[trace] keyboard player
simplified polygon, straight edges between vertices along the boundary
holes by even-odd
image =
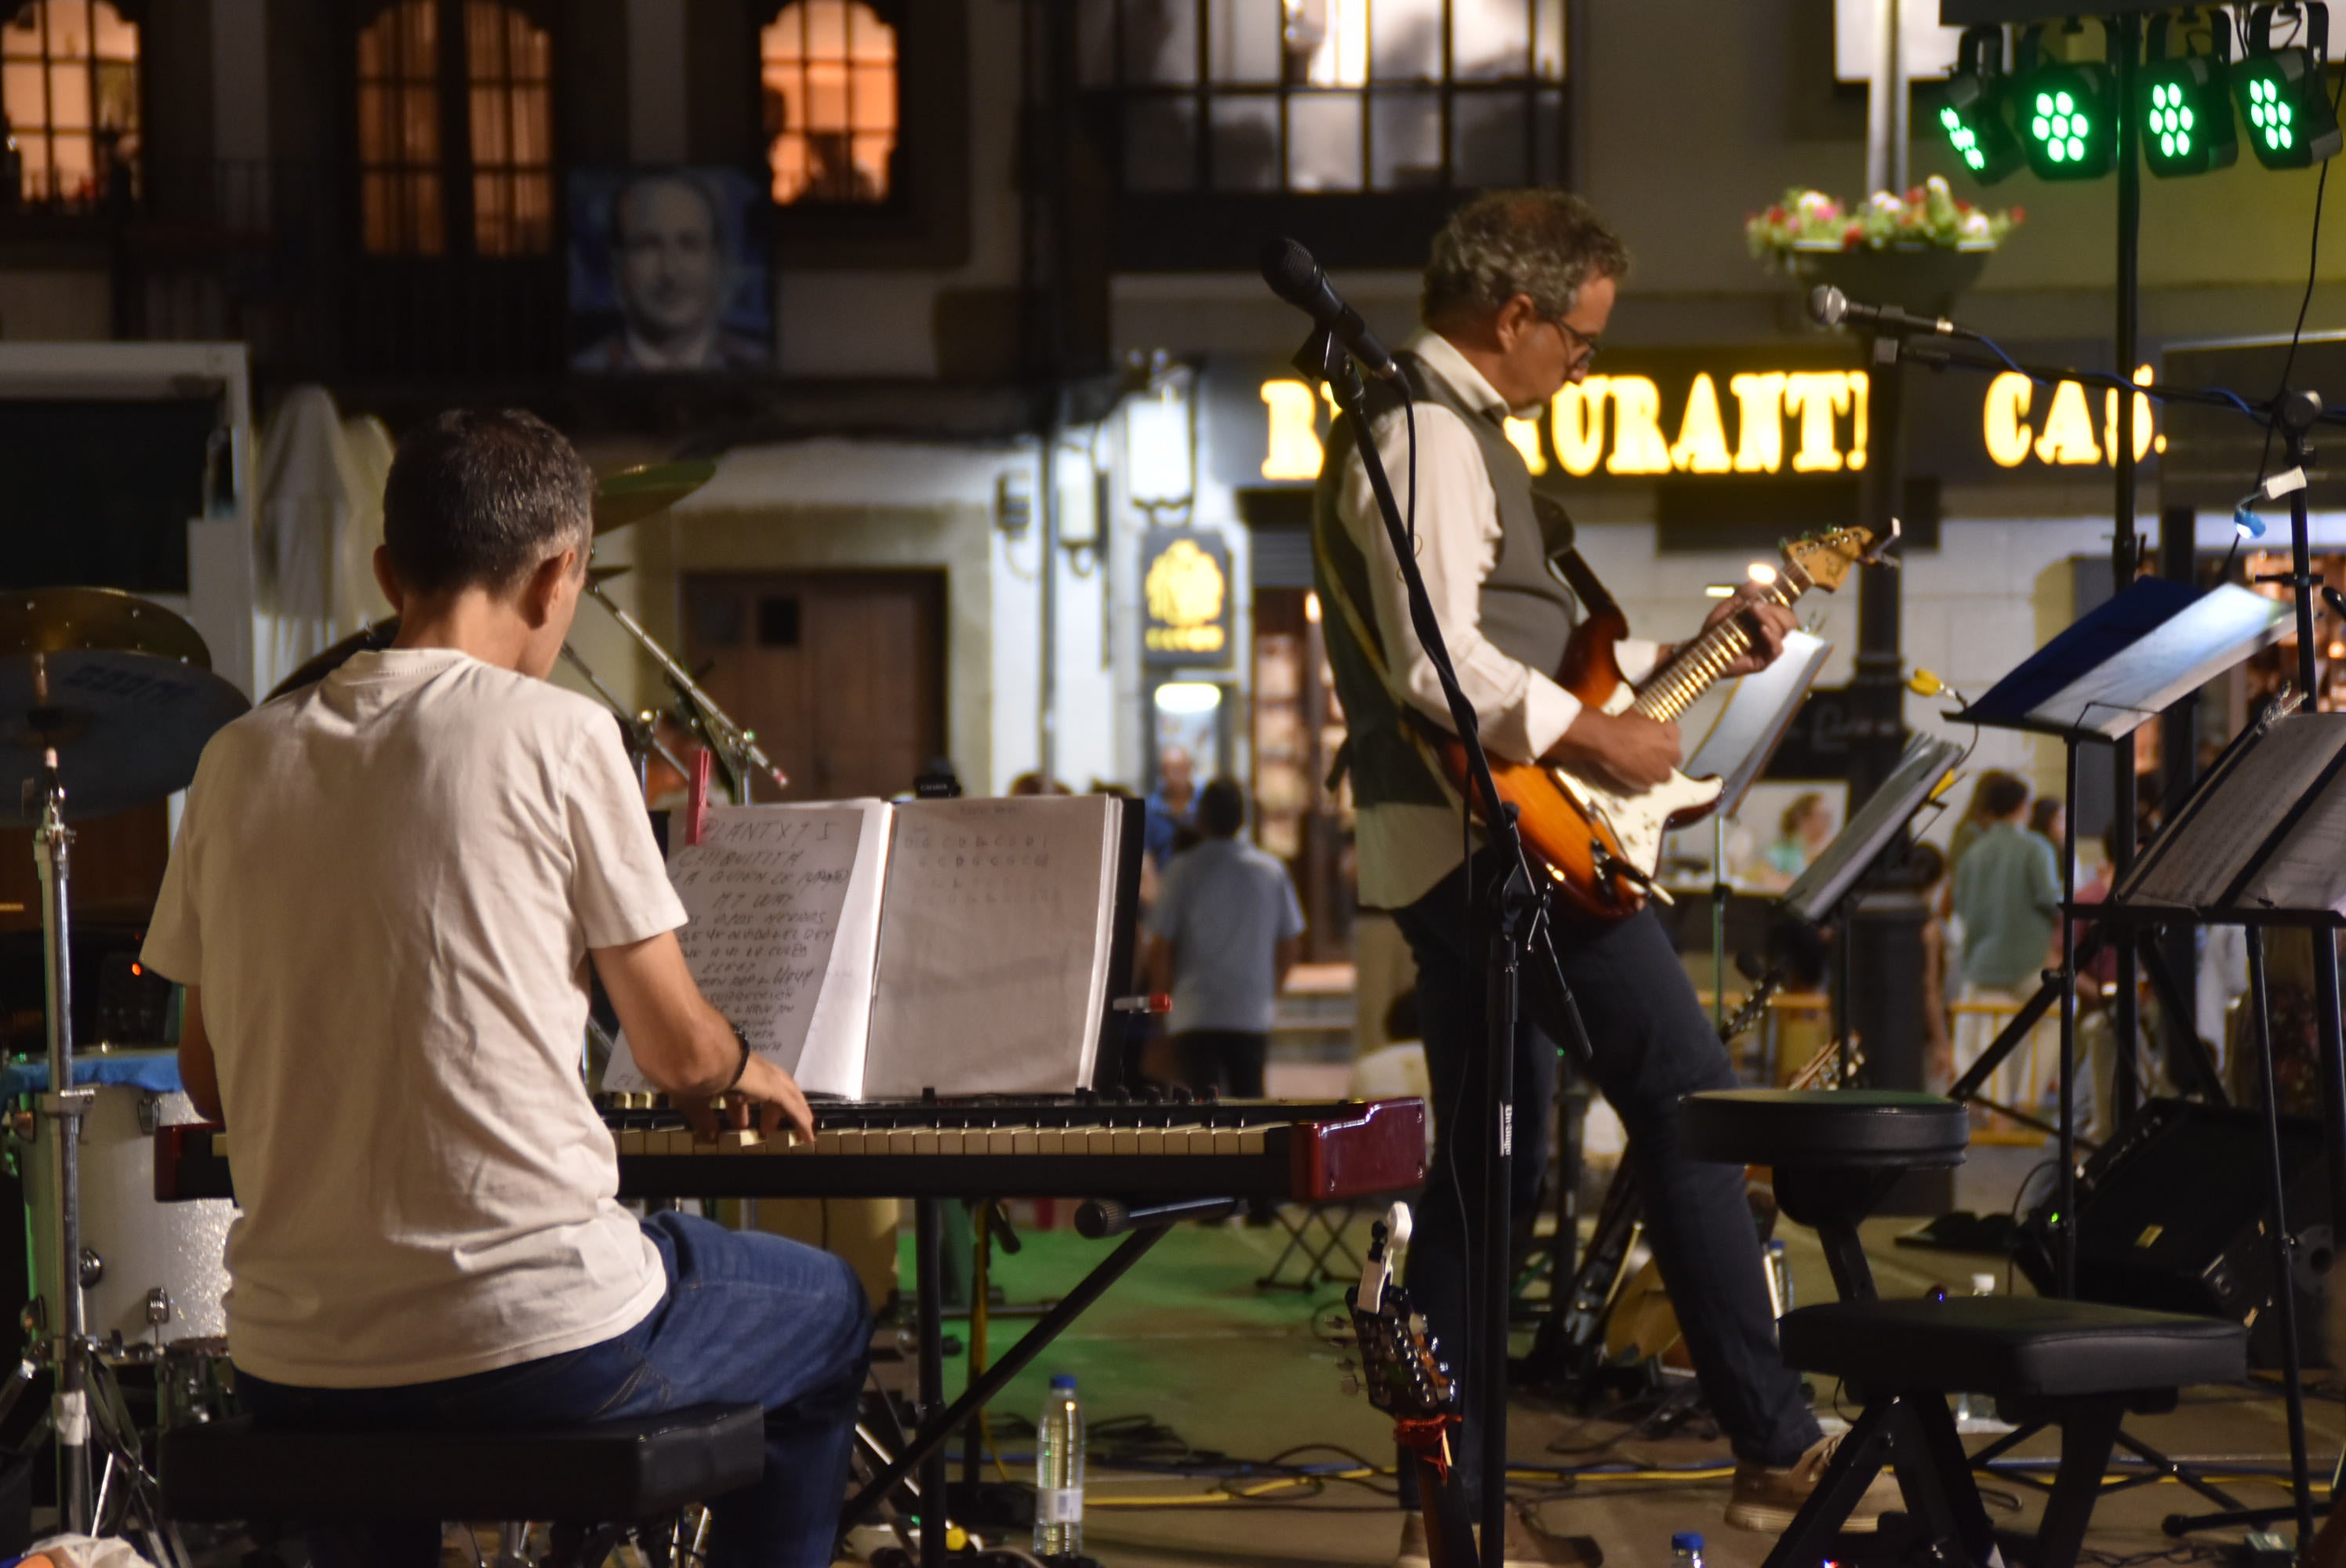
[[[648,1079],[705,1116],[719,1091],[753,1102],[767,1131],[812,1123],[797,1085],[750,1047],[696,990],[672,932],[683,922],[609,715],[545,680],[571,626],[591,542],[591,475],[564,438],[532,415],[449,412],[408,435],[389,474],[377,576],[403,618],[394,647],[356,656],[317,686],[256,709],[212,739],[193,784],[143,957],[187,989],[181,1073],[196,1105],[231,1129],[241,1215],[229,1238],[228,1339],[244,1397],[260,1420],[292,1425],[533,1425],[643,1415],[706,1400],[760,1399],[768,1409],[765,1481],[713,1503],[712,1564],[793,1568],[830,1562],[868,1342],[869,1309],[842,1260],[783,1239],[667,1213],[640,1221],[617,1205],[614,1143],[578,1080],[591,957]],[[423,1521],[319,1543],[335,1561],[426,1564],[438,1559],[437,1522]]]

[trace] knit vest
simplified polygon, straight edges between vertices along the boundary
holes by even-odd
[[[1341,420],[1327,446],[1311,518],[1315,583],[1323,606],[1323,635],[1350,736],[1339,769],[1350,769],[1356,805],[1456,803],[1426,745],[1422,718],[1396,692],[1389,675],[1394,664],[1375,620],[1371,558],[1355,544],[1338,515],[1342,468],[1355,443],[1351,421]],[[1571,549],[1571,526],[1558,507],[1536,507],[1530,473],[1498,417],[1467,406],[1415,355],[1405,351],[1393,356],[1417,403],[1444,406],[1459,417],[1477,443],[1494,494],[1500,531],[1496,558],[1479,589],[1481,635],[1504,653],[1543,675],[1555,675],[1579,614],[1573,596],[1550,570],[1549,558]],[[1401,392],[1389,382],[1377,382],[1369,393],[1371,420],[1400,405]],[[1406,469],[1397,465],[1391,473],[1397,495],[1405,499]]]

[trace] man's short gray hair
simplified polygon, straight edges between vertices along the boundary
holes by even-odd
[[[1629,269],[1629,254],[1617,234],[1580,197],[1558,189],[1497,190],[1478,196],[1455,210],[1434,240],[1423,280],[1420,317],[1429,325],[1460,309],[1494,312],[1516,294],[1527,295],[1544,318],[1559,319],[1572,309],[1579,289],[1594,277],[1623,278]]]

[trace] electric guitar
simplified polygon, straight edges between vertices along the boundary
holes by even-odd
[[[1473,1502],[1451,1484],[1450,1433],[1461,1424],[1459,1387],[1427,1324],[1397,1278],[1401,1257],[1412,1230],[1412,1215],[1407,1204],[1396,1203],[1374,1227],[1361,1281],[1347,1297],[1365,1390],[1372,1407],[1394,1419],[1396,1442],[1415,1466],[1432,1568],[1477,1568],[1478,1559],[1471,1516]]]
[[[1665,832],[1706,816],[1725,786],[1719,779],[1695,779],[1675,769],[1668,780],[1642,793],[1628,794],[1557,764],[1509,762],[1494,757],[1491,767],[1500,797],[1517,807],[1520,836],[1566,898],[1581,911],[1603,918],[1624,918],[1642,908],[1648,895],[1668,899],[1654,881]],[[1682,647],[1634,686],[1621,675],[1615,649],[1627,631],[1626,616],[1588,571],[1567,555],[1566,577],[1587,615],[1568,641],[1556,680],[1586,705],[1607,714],[1632,712],[1654,720],[1677,720],[1755,645],[1739,616],[1721,621]],[[1782,566],[1761,597],[1788,607],[1811,588],[1831,592],[1860,564],[1877,564],[1871,530],[1850,526],[1785,544]],[[1445,731],[1435,741],[1444,769],[1461,794],[1473,800],[1464,747]]]

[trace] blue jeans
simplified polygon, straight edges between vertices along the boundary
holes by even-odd
[[[597,1345],[459,1379],[381,1389],[319,1389],[281,1385],[240,1371],[237,1384],[248,1410],[266,1425],[342,1428],[450,1427],[523,1428],[641,1417],[698,1404],[760,1402],[767,1411],[765,1474],[759,1485],[709,1501],[712,1522],[709,1568],[818,1568],[831,1562],[869,1349],[870,1315],[859,1280],[842,1259],[773,1235],[730,1231],[705,1219],[662,1212],[643,1221],[668,1276],[668,1294],[634,1329]],[[430,1568],[439,1558],[439,1522],[420,1521],[312,1537],[313,1554],[323,1568],[362,1563],[369,1568]]]
[[[1659,921],[1648,911],[1615,922],[1575,918],[1557,902],[1554,946],[1593,1049],[1589,1073],[1622,1121],[1640,1188],[1647,1240],[1668,1288],[1703,1392],[1739,1459],[1777,1468],[1793,1463],[1821,1432],[1780,1350],[1742,1166],[1688,1160],[1678,1145],[1678,1102],[1691,1092],[1738,1086],[1736,1074]],[[1460,1116],[1486,1054],[1486,984],[1483,911],[1467,912],[1464,866],[1394,916],[1417,961],[1419,1009],[1434,1098],[1437,1141],[1410,1249],[1406,1281],[1455,1368],[1468,1368],[1466,1206],[1455,1176],[1472,1182],[1489,1129]],[[1534,1217],[1546,1170],[1559,1052],[1570,1038],[1568,1020],[1543,952],[1524,966],[1514,1054],[1515,1104],[1510,1234]],[[1470,1489],[1480,1473],[1480,1431],[1469,1390],[1466,1424],[1457,1445],[1458,1473]],[[1487,850],[1470,862],[1478,900],[1498,870]]]

